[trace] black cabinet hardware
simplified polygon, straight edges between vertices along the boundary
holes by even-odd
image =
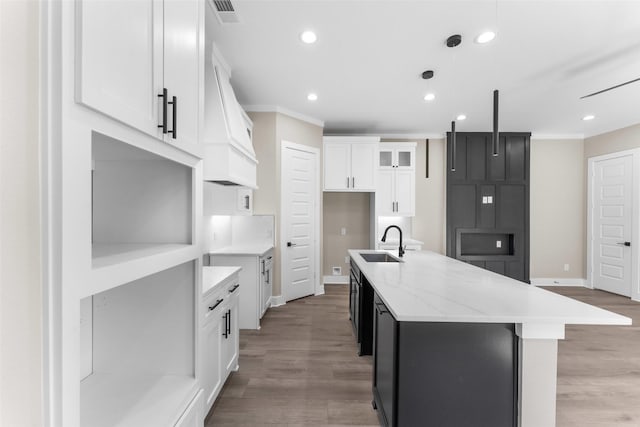
[[[163,99],[162,114],[162,122],[158,127],[158,128],[162,128],[162,132],[163,134],[167,134],[168,133],[167,128],[167,116],[168,92],[166,88],[163,88],[162,94],[158,94],[158,97]]]
[[[225,300],[221,299],[218,299],[214,305],[213,306],[209,306],[209,310],[212,311]]]
[[[375,302],[376,310],[378,313],[379,314],[384,314],[389,313],[389,312],[384,304],[379,302]]]
[[[617,245],[622,245],[628,247],[632,246],[631,245],[631,242],[627,241],[623,242],[617,242]]]
[[[168,102],[169,105],[170,103],[173,107],[173,116],[172,121],[173,129],[163,133],[171,133],[173,139],[177,139],[177,98],[178,97],[174,96],[172,98],[172,102]],[[166,122],[166,107],[165,110],[165,114],[164,112],[165,120],[165,124]],[[166,97],[165,95],[165,99],[166,101]]]
[[[351,187],[354,188],[355,188],[355,177],[352,177],[351,179],[352,183]]]
[[[287,242],[287,247],[291,247],[296,246],[298,245],[291,242]]]
[[[349,177],[345,178],[347,179],[347,188],[350,188],[350,179]]]
[[[225,339],[228,338],[228,326],[227,328],[228,320],[228,313],[229,312],[225,313],[223,317],[225,322],[225,325],[223,334],[222,334]]]
[[[237,284],[227,292],[232,293],[241,285]]]
[[[231,336],[231,309],[229,309],[227,313],[227,317],[226,328],[227,338],[230,334]]]

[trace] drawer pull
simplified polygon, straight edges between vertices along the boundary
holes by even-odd
[[[219,305],[223,302],[223,299],[218,299],[214,305],[213,306],[209,306],[209,310],[212,311]]]
[[[237,284],[234,287],[227,292],[232,293],[241,285]]]

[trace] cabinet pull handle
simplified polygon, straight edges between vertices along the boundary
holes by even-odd
[[[162,114],[162,123],[156,127],[161,128],[162,128],[162,132],[163,134],[167,134],[168,133],[167,128],[167,111],[168,97],[168,93],[166,88],[163,88],[162,93],[163,94],[158,94],[158,97],[163,99]]]
[[[173,107],[173,114],[172,121],[173,129],[168,131],[167,132],[172,134],[172,138],[175,139],[177,138],[177,98],[178,97],[174,96],[172,98],[172,102],[168,102],[169,105],[170,103]]]
[[[241,285],[237,284],[234,287],[227,292],[232,293]]]
[[[349,177],[345,178],[347,179],[347,188],[350,188],[350,181]]]
[[[228,313],[225,313],[223,317],[224,317],[225,321],[225,326],[224,330],[223,335],[225,339],[228,338],[228,331],[227,327],[228,317]]]
[[[351,178],[352,182],[352,188],[355,188],[355,177],[353,177]]]
[[[223,299],[218,299],[216,303],[212,306],[210,306],[208,307],[210,311],[212,311],[219,305],[223,302]]]
[[[379,314],[382,314],[389,313],[389,312],[386,308],[383,303],[381,303],[375,302],[376,310]],[[384,309],[381,309],[380,306],[384,307]]]
[[[231,335],[231,309],[229,309],[227,315],[227,336]]]

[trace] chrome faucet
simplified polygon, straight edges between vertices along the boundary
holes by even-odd
[[[387,233],[391,228],[396,228],[399,232],[399,245],[398,256],[402,258],[405,251],[403,247],[403,243],[402,230],[396,225],[389,225],[385,230],[381,239],[382,242],[385,242]]]

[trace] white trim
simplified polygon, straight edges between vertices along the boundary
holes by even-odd
[[[279,113],[320,127],[324,128],[325,122],[319,119],[296,112],[279,106],[267,105],[242,105],[243,109],[248,112],[270,112]]]
[[[577,286],[588,287],[585,279],[579,278],[531,278],[530,281],[532,285],[537,286]]]
[[[532,134],[530,138],[532,140],[573,140],[577,139],[584,140],[586,135],[582,134]]]
[[[321,282],[319,273],[321,268],[320,259],[320,247],[319,243],[321,238],[320,231],[321,214],[320,205],[320,198],[322,194],[322,184],[320,172],[320,150],[317,148],[282,140],[280,151],[280,237],[280,248],[286,248],[286,241],[287,237],[283,231],[287,229],[282,196],[288,183],[283,178],[283,172],[282,161],[284,150],[291,149],[306,152],[314,155],[314,161],[316,180],[315,203],[315,211],[314,232],[315,236],[314,247],[314,265],[315,270],[313,274],[314,284],[314,294],[317,295],[324,293],[324,288]],[[280,256],[281,285],[281,295],[286,303],[285,290],[286,277],[285,262],[285,256]]]
[[[389,134],[380,134],[379,136],[383,139],[431,139],[446,139],[446,133],[425,133],[403,134],[395,134],[391,133]]]
[[[285,305],[286,303],[284,296],[285,295],[272,295],[270,298],[269,303],[269,307],[274,308],[272,307],[277,307]]]
[[[516,335],[523,339],[565,339],[565,325],[562,323],[558,324],[548,323],[516,323],[515,328]]]
[[[589,287],[593,288],[593,249],[592,244],[593,210],[593,197],[592,193],[593,189],[594,167],[595,162],[631,155],[633,168],[632,175],[632,200],[631,239],[632,243],[631,248],[631,271],[631,300],[640,301],[640,251],[637,249],[640,244],[640,148],[635,148],[588,158],[587,185],[587,283]]]
[[[326,275],[324,276],[323,277],[323,282],[325,285],[328,284],[348,284],[349,282],[349,276],[341,275]]]
[[[228,76],[230,79],[232,75],[232,70],[228,63],[222,55],[220,51],[215,42],[212,42],[212,46],[211,48],[213,59],[213,65],[217,65],[221,66]]]

